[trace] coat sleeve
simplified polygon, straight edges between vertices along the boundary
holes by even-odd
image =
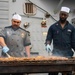
[[[24,46],[28,46],[31,45],[30,36],[29,37],[28,33],[27,31],[25,37],[24,42]]]
[[[75,29],[74,27],[72,34],[72,40],[71,38],[72,42],[71,40],[71,45],[75,52]]]
[[[52,40],[52,28],[51,26],[48,30],[47,36],[46,39],[46,44],[49,43],[47,44],[51,44]]]
[[[5,34],[6,29],[4,27],[0,32],[0,37],[3,37],[5,40],[6,36],[6,32]]]

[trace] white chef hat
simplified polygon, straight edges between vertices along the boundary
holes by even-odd
[[[69,13],[70,12],[70,8],[66,7],[62,7],[61,10],[62,11]]]
[[[12,19],[16,19],[21,21],[21,16],[18,14],[14,14],[16,15],[13,15]]]

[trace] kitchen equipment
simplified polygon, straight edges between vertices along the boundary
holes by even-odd
[[[0,58],[0,74],[5,73],[42,73],[57,72],[62,72],[75,71],[75,58],[70,58],[70,59],[62,57],[57,57],[53,56],[52,58],[52,56],[48,57],[44,57],[38,56],[40,57],[18,57],[6,58],[8,57],[4,58]]]
[[[7,57],[11,58],[9,57],[12,57],[7,53],[6,52]]]

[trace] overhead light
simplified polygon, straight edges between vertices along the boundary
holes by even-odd
[[[12,0],[12,2],[16,2],[16,0]]]
[[[50,14],[47,12],[46,11],[45,17],[48,18],[50,17]]]
[[[29,27],[29,23],[27,22],[25,22],[24,25],[25,28],[28,28]]]
[[[43,19],[41,23],[41,27],[47,27],[46,24],[46,19]]]

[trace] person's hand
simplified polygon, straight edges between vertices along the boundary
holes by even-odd
[[[50,45],[48,43],[46,46],[46,50],[47,52],[51,52],[52,50]]]
[[[7,46],[4,46],[2,49],[3,52],[6,53],[10,50],[9,49]]]

